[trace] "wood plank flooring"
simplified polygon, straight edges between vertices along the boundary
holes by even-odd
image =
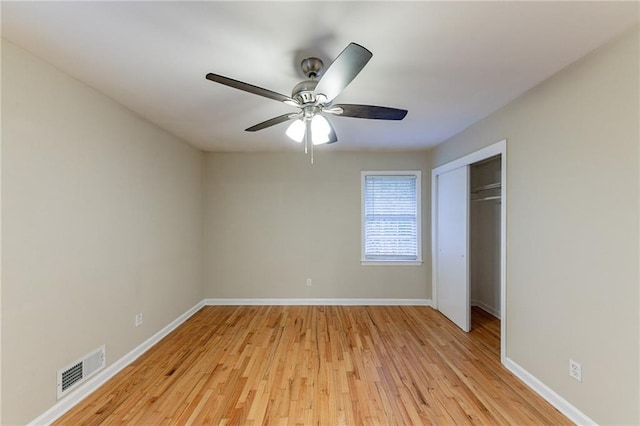
[[[212,424],[247,425],[268,424],[291,425],[370,425],[531,424],[572,424],[566,418],[507,371],[499,362],[499,321],[480,310],[474,310],[472,332],[466,335],[438,312],[428,307],[344,306],[213,306],[204,308],[124,370],[57,421],[58,425],[106,424],[159,425],[168,424],[191,425]]]

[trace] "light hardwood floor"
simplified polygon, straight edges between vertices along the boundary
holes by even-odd
[[[56,424],[132,424],[136,425],[185,424],[231,424],[235,425],[280,424],[303,425],[494,424],[571,424],[566,418],[507,371],[499,362],[499,321],[478,309],[474,309],[472,332],[466,335],[438,312],[428,307],[340,306],[206,306],[159,343],[60,419]]]

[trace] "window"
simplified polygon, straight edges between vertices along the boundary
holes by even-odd
[[[362,182],[362,264],[387,264],[391,262],[416,265],[422,263],[421,250],[421,171],[403,171],[389,172],[363,171],[361,176]]]

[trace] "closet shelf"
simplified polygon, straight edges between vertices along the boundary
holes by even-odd
[[[497,183],[493,183],[485,185],[480,186],[475,188],[470,192],[474,193],[478,193],[478,192],[501,188],[501,184],[502,183],[498,182]]]

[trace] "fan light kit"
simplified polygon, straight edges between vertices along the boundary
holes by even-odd
[[[407,110],[369,105],[343,104],[332,104],[333,99],[341,93],[360,72],[372,57],[372,52],[355,43],[350,43],[338,56],[325,71],[323,61],[312,56],[301,61],[301,69],[308,79],[294,86],[291,97],[256,86],[216,74],[210,73],[205,76],[208,80],[284,103],[299,108],[300,111],[281,115],[247,128],[246,131],[253,132],[292,120],[294,120],[286,130],[286,135],[298,143],[304,142],[306,153],[311,151],[311,160],[313,164],[313,145],[337,143],[337,137],[333,127],[324,114],[329,114],[346,117],[387,120],[401,120],[407,115]]]

